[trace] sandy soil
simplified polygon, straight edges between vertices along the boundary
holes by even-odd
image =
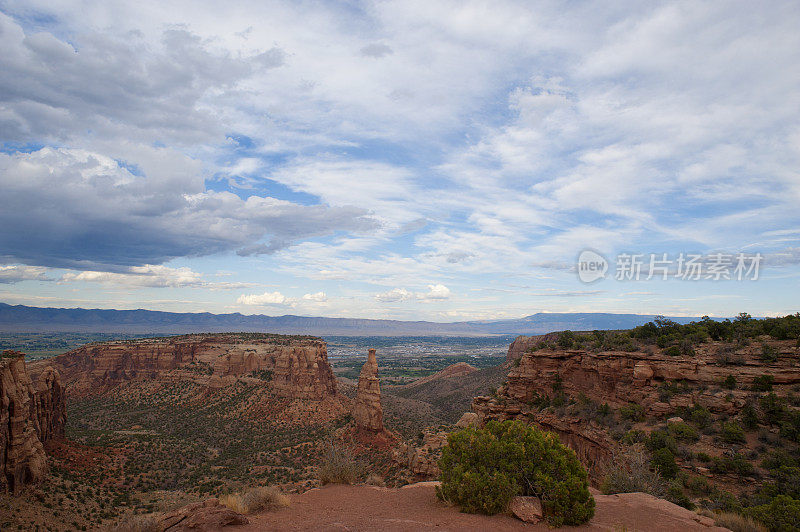
[[[360,486],[330,485],[292,496],[290,507],[273,512],[249,516],[250,524],[225,529],[241,531],[279,530],[352,531],[416,531],[420,530],[467,531],[553,530],[543,524],[532,525],[523,523],[509,515],[486,516],[460,513],[456,508],[447,506],[436,498],[433,483],[422,483],[394,489]],[[709,526],[709,520],[698,517],[695,513],[643,494],[630,494],[606,496],[595,494],[597,505],[596,515],[588,526],[573,528],[565,527],[558,530],[565,531],[574,530],[643,531],[656,530],[660,531],[725,530]]]

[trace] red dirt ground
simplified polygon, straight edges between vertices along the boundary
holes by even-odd
[[[276,511],[249,516],[250,524],[230,528],[225,530],[248,531],[278,530],[353,531],[416,531],[420,530],[457,531],[555,530],[542,523],[535,525],[526,524],[509,515],[486,516],[462,513],[438,500],[435,495],[434,483],[420,483],[397,489],[380,488],[367,486],[330,485],[291,496],[291,506]],[[711,526],[710,520],[665,501],[642,494],[604,495],[594,493],[597,504],[596,515],[588,525],[576,528],[564,527],[560,531],[625,530],[629,532],[650,530],[667,531],[684,531],[699,530],[711,532],[725,530]]]

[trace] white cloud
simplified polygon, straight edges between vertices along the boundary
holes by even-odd
[[[204,281],[201,273],[194,271],[187,267],[173,268],[162,265],[131,266],[123,273],[86,270],[79,272],[70,272],[65,274],[59,279],[59,283],[70,283],[79,282],[100,283],[113,286],[149,288],[204,288],[214,290],[224,290],[237,289],[249,286],[249,283],[233,282],[214,282]]]
[[[302,299],[306,301],[310,301],[319,303],[326,302],[328,298],[325,293],[320,291],[321,292],[313,293],[314,294],[309,293],[302,295]]]
[[[281,293],[276,291],[277,292],[266,292],[262,294],[242,295],[237,299],[237,304],[257,306],[284,306],[292,304],[293,301],[285,296]]]
[[[403,288],[395,288],[387,292],[375,294],[374,299],[380,302],[399,302],[415,300],[420,301],[437,301],[450,299],[451,291],[445,286],[441,284],[432,284],[428,286],[428,292],[419,292],[415,293]]]
[[[26,280],[35,280],[44,281],[53,280],[46,275],[47,269],[43,267],[20,265],[0,265],[0,284],[7,284],[14,283]]]

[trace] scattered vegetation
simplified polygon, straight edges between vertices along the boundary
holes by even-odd
[[[365,474],[365,464],[360,460],[356,458],[350,450],[340,445],[335,444],[331,444],[324,455],[321,463],[319,466],[319,479],[324,484],[332,483],[337,484],[354,484]]]
[[[272,486],[266,487],[257,487],[249,489],[245,491],[222,495],[219,499],[221,504],[239,513],[247,515],[263,511],[268,511],[277,509],[283,507],[288,507],[290,503],[288,496],[284,494],[276,487]]]

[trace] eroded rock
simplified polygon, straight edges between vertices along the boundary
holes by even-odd
[[[378,367],[375,349],[369,349],[368,358],[361,371],[359,378],[356,397],[353,410],[353,416],[355,421],[356,429],[371,432],[383,432],[383,413],[381,403],[380,386],[378,376]]]

